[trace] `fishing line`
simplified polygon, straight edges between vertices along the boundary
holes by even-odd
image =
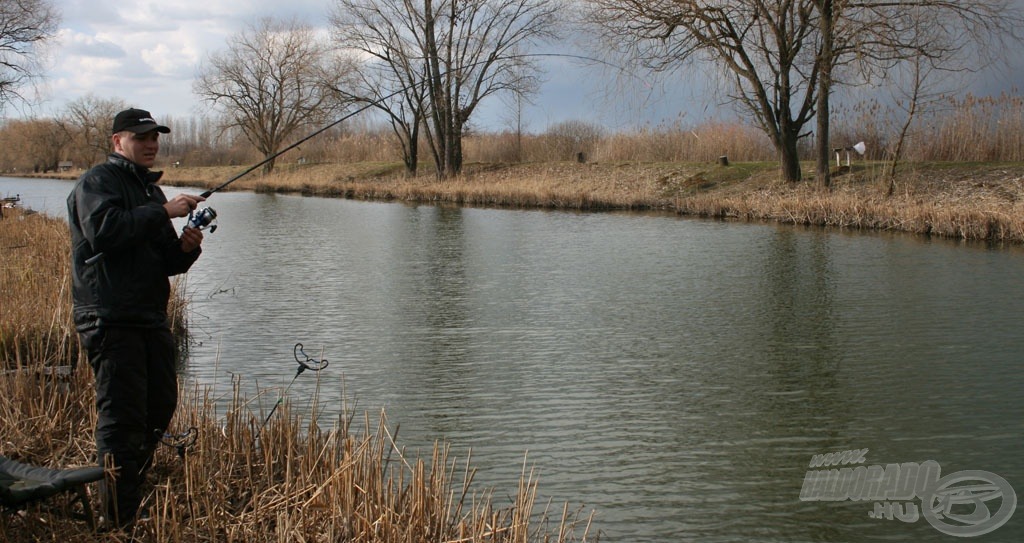
[[[283,401],[291,387],[300,375],[307,369],[314,372],[318,372],[326,368],[329,363],[327,359],[316,359],[306,354],[301,343],[296,343],[293,349],[293,355],[298,366],[295,374],[284,391],[280,396],[261,426],[261,430],[265,427],[271,418]],[[303,358],[299,358],[301,353]]]

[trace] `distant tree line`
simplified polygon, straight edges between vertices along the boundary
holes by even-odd
[[[105,99],[87,95],[68,104],[58,116],[23,119],[10,119],[0,122],[0,172],[54,172],[64,165],[80,169],[102,162],[111,150],[110,133],[112,119],[117,112],[133,105],[118,99]],[[255,163],[262,157],[261,150],[248,139],[242,130],[216,117],[194,116],[181,117],[171,116],[158,119],[171,128],[171,133],[161,136],[160,162],[170,167],[179,165],[200,166],[237,165]],[[288,159],[295,160],[300,157],[317,162],[329,160],[330,148],[341,137],[357,131],[364,133],[373,130],[357,119],[353,123],[330,130],[295,151]]]
[[[724,154],[733,162],[776,160],[774,146],[762,130],[741,121],[710,120],[694,125],[681,123],[612,130],[584,120],[568,120],[551,125],[539,132],[523,132],[516,127],[490,132],[473,131],[466,134],[463,149],[468,162],[501,163],[563,161],[606,162],[715,162]],[[867,142],[867,159],[885,162],[886,175],[897,147],[906,161],[1024,161],[1024,97],[1006,94],[995,97],[933,97],[934,106],[908,126],[903,106],[870,100],[840,107],[833,112],[832,133],[837,142]],[[77,170],[103,159],[107,150],[86,145],[85,133],[106,133],[110,119],[98,118],[94,128],[77,129],[62,123],[60,119],[11,120],[0,124],[0,173],[55,170],[62,161],[71,161]],[[206,116],[161,118],[173,131],[162,138],[160,167],[236,165],[252,166],[264,157],[237,129],[222,130],[220,121]],[[387,121],[378,117],[356,116],[281,156],[283,163],[402,162],[404,152]],[[816,151],[812,139],[802,141],[797,150],[802,161],[814,160]],[[431,163],[426,141],[420,143],[426,163]]]

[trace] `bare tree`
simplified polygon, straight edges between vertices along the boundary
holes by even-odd
[[[351,61],[335,51],[307,25],[294,20],[286,22],[265,18],[230,39],[227,50],[209,55],[193,85],[193,92],[221,111],[227,121],[227,127],[238,127],[266,160],[285,147],[286,141],[304,127],[321,124],[336,115],[345,105],[335,90],[346,87],[345,79],[351,74]],[[273,171],[275,160],[267,160],[262,173],[268,174]]]
[[[26,101],[22,94],[24,88],[30,85],[41,76],[43,71],[44,45],[55,36],[60,20],[59,13],[48,0],[0,0],[0,109],[14,101]]]
[[[901,111],[905,116],[895,135],[895,139],[886,150],[887,163],[884,174],[888,181],[887,195],[892,196],[896,190],[896,172],[903,155],[910,128],[920,115],[947,97],[945,90],[945,80],[940,78],[941,73],[925,58],[920,57],[903,62],[897,75],[902,81],[896,85],[895,108]]]
[[[532,45],[555,37],[560,5],[553,0],[442,0],[436,4],[431,0],[423,0],[422,11],[417,14],[423,22],[423,52],[427,65],[431,131],[427,133],[439,176],[445,178],[460,174],[463,164],[462,137],[470,118],[483,99],[495,93],[527,88],[531,81],[531,74],[539,70],[533,59],[521,54]]]
[[[570,160],[578,160],[582,156],[584,160],[592,154],[604,136],[604,131],[600,125],[578,120],[568,120],[555,124],[547,129],[544,135],[550,159],[563,161]]]
[[[523,65],[524,72],[520,78],[520,85],[511,89],[503,98],[503,102],[509,109],[508,113],[505,118],[507,125],[514,131],[515,139],[514,160],[520,163],[523,159],[523,151],[522,138],[524,130],[524,110],[527,104],[534,105],[532,98],[540,89],[541,79],[536,73],[529,70]]]
[[[785,180],[801,180],[797,141],[810,134],[808,122],[817,115],[817,167],[820,183],[828,184],[830,148],[829,135],[829,99],[835,85],[859,83],[882,74],[904,60],[922,56],[959,71],[966,67],[957,61],[968,50],[977,50],[1002,36],[1012,36],[1021,19],[1009,0],[920,1],[824,0],[737,0],[730,2],[678,0],[588,0],[593,17],[610,47],[654,70],[669,71],[689,66],[693,61],[708,60],[723,67],[723,74],[733,90],[726,97],[741,106],[770,138],[776,148]]]
[[[452,177],[462,172],[462,137],[472,115],[481,102],[489,96],[506,91],[528,93],[534,87],[538,65],[522,51],[554,36],[559,0],[339,0],[333,19],[344,44],[357,49],[373,60],[374,72],[364,80],[365,99],[387,113],[402,144],[407,168],[413,167],[420,127],[425,126],[424,133],[439,177]]]
[[[885,78],[901,71],[902,64],[918,75],[909,79],[910,93],[920,92],[921,75],[930,72],[967,72],[980,69],[1019,45],[1024,16],[1019,2],[1011,0],[905,0],[897,2],[889,0],[817,0],[820,53],[817,99],[817,178],[826,187],[830,180],[829,161],[831,153],[829,137],[830,107],[829,99],[835,84],[845,85]]]
[[[93,94],[88,94],[66,104],[64,111],[58,120],[71,143],[68,152],[68,158],[81,165],[86,166],[98,163],[112,150],[110,137],[113,119],[116,113],[128,107],[124,100],[116,98],[100,98]]]
[[[398,141],[406,173],[416,175],[419,159],[418,153],[420,134],[427,108],[427,90],[426,65],[422,60],[422,29],[410,15],[415,9],[410,0],[338,0],[331,10],[330,19],[339,45],[359,52],[364,59],[349,97],[354,101],[368,104],[385,114]]]
[[[812,47],[816,23],[812,0],[765,1],[761,0],[740,0],[732,2],[674,0],[590,0],[593,19],[603,31],[604,43],[656,72],[681,69],[696,60],[708,60],[718,64],[731,89],[725,98],[738,104],[769,137],[776,149],[784,178],[793,182],[801,179],[798,140],[805,135],[805,126],[814,116],[814,91],[818,74],[818,51]]]

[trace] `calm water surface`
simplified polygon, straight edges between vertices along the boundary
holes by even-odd
[[[427,454],[435,439],[445,439],[461,459],[471,453],[479,487],[493,487],[499,501],[513,492],[524,461],[539,473],[541,499],[593,511],[603,541],[953,541],[928,523],[870,518],[874,501],[800,501],[800,490],[813,454],[867,448],[865,466],[936,460],[945,474],[978,469],[1003,477],[1021,499],[1011,520],[978,541],[1024,541],[1024,378],[1020,367],[1024,344],[1024,251],[892,235],[872,235],[653,216],[448,208],[225,192],[209,200],[220,216],[218,231],[207,236],[204,255],[187,278],[194,341],[186,377],[230,398],[232,376],[239,376],[250,395],[259,390],[268,409],[294,375],[293,344],[331,360],[320,381],[320,398],[337,413],[345,401],[359,412],[384,410],[410,455]],[[70,183],[0,179],[0,195],[20,193],[29,205],[61,215]],[[292,402],[304,406],[316,389],[316,376],[306,373],[288,391]],[[985,502],[996,515],[1002,501]]]

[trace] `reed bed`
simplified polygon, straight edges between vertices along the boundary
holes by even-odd
[[[0,313],[0,369],[9,370],[21,366],[41,364],[48,366],[58,365],[76,357],[77,345],[69,304],[70,294],[70,236],[66,222],[18,208],[5,210],[0,222],[0,286],[2,309]]]
[[[1012,167],[989,166],[945,167],[914,171],[905,176],[894,194],[890,194],[870,170],[838,177],[832,188],[827,190],[808,184],[797,185],[769,181],[754,190],[696,194],[681,197],[674,203],[681,213],[709,217],[777,222],[790,224],[904,232],[946,238],[1018,244],[1024,241],[1024,168],[1016,165]],[[873,170],[880,171],[884,167],[878,164]]]
[[[30,367],[65,367],[78,359],[78,342],[70,306],[70,233],[66,221],[19,208],[5,210],[0,229],[0,249],[4,257],[0,260],[0,289],[3,309],[0,313],[0,369],[7,370]],[[187,327],[185,307],[180,297],[173,295],[168,310],[173,329],[181,336]]]
[[[253,190],[259,192],[298,193],[304,195],[372,200],[391,200],[485,206],[587,210],[632,209],[648,209],[668,206],[669,202],[659,196],[656,178],[661,166],[623,163],[618,165],[580,164],[569,162],[552,162],[533,164],[467,164],[463,175],[452,179],[438,179],[431,174],[408,177],[398,163],[364,163],[344,165],[313,165],[285,168],[268,177],[243,178],[231,185],[231,190]],[[208,188],[218,184],[203,178],[200,168],[181,177],[169,173],[169,183]]]
[[[252,408],[259,398],[244,398],[237,380],[231,399],[212,399],[208,387],[184,386],[171,433],[194,429],[195,441],[186,448],[159,447],[147,499],[152,519],[138,524],[131,532],[92,532],[85,523],[70,516],[58,497],[17,512],[0,511],[0,542],[58,541],[236,542],[333,541],[362,542],[561,542],[597,540],[590,532],[590,518],[577,509],[537,507],[537,477],[525,463],[519,485],[508,503],[497,504],[489,489],[478,489],[469,459],[455,459],[448,444],[438,442],[429,458],[409,458],[396,441],[384,413],[356,416],[349,411],[322,425],[322,407],[315,397],[305,412],[294,411],[286,401],[269,420]],[[94,465],[96,453],[92,435],[96,417],[92,370],[81,362],[69,320],[70,297],[67,291],[69,242],[65,222],[14,209],[0,222],[0,240],[20,256],[3,260],[3,292],[17,303],[4,299],[3,357],[17,365],[0,373],[0,454],[20,461],[57,468]],[[42,372],[43,365],[65,367],[65,372]]]

